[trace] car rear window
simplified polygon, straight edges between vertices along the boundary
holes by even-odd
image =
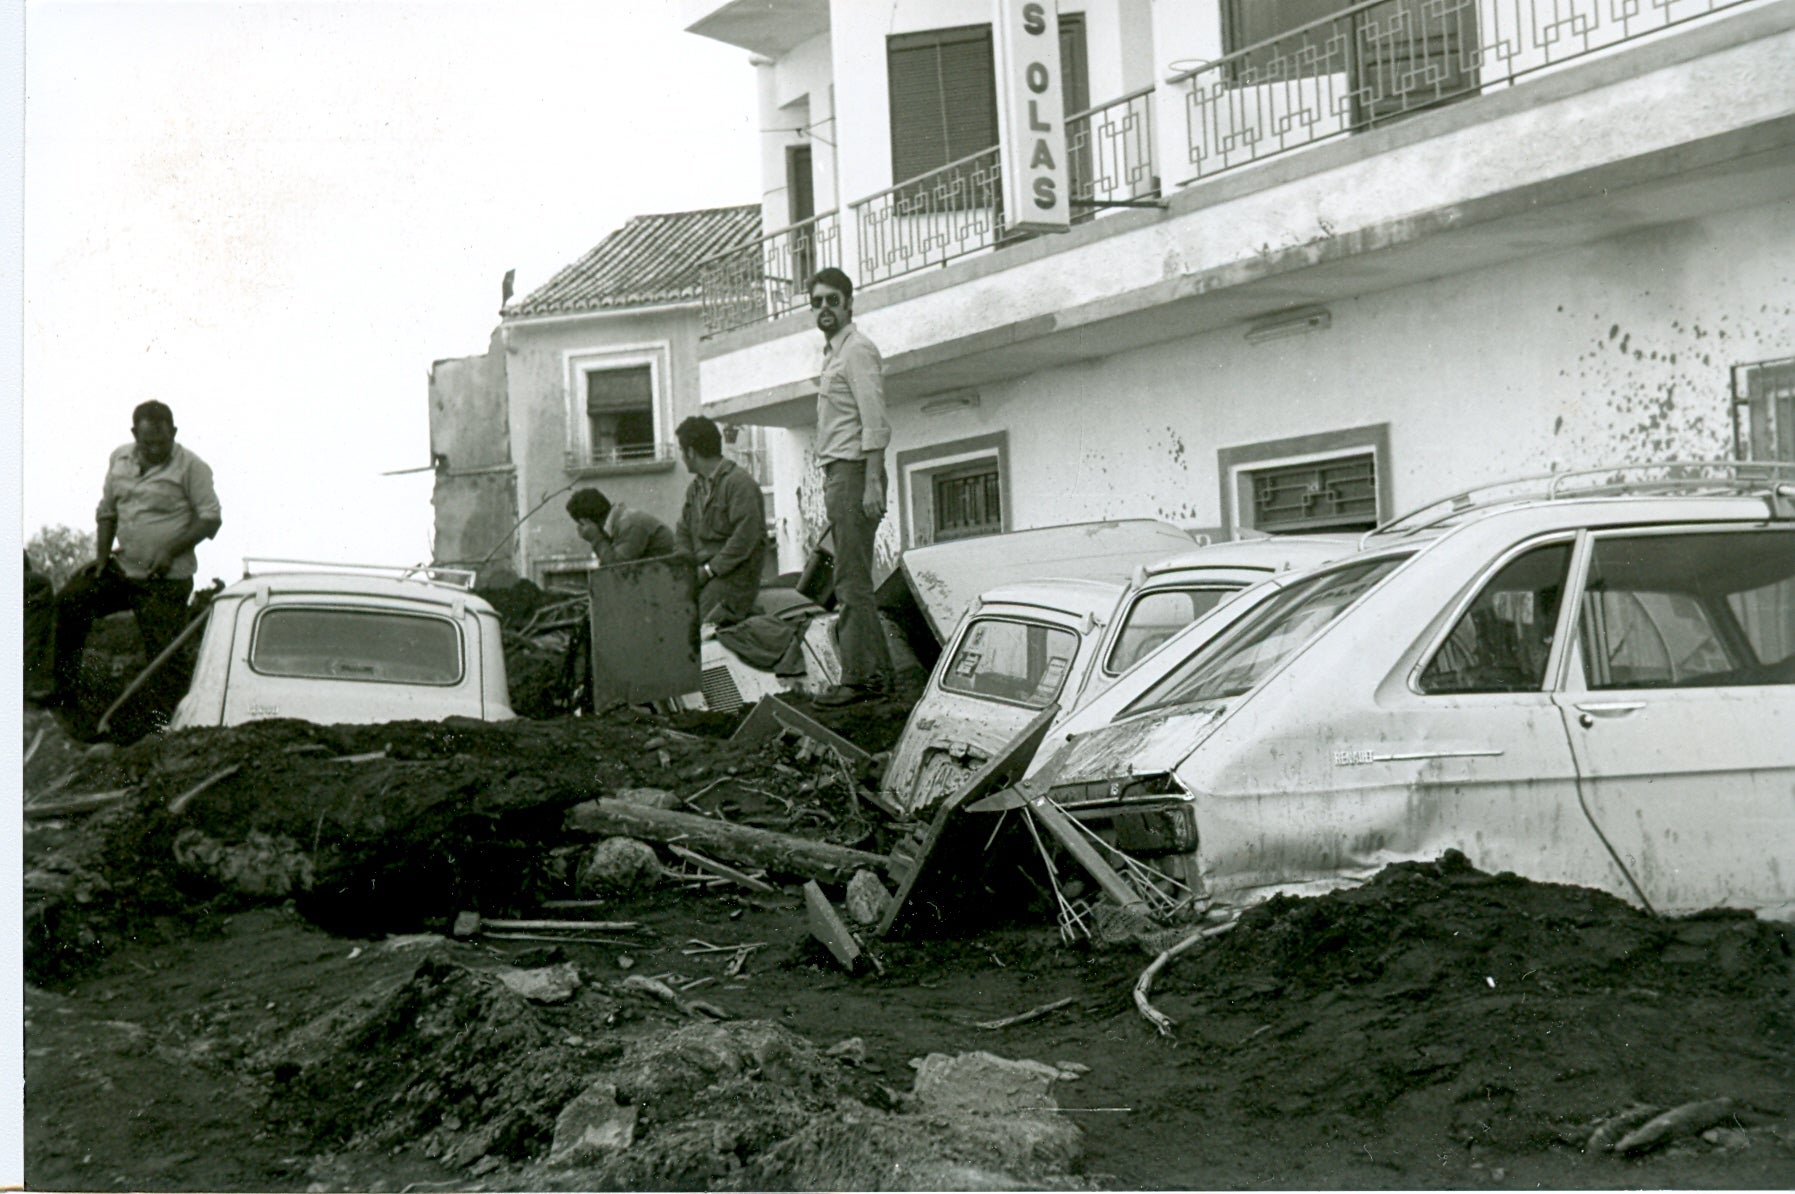
[[[251,668],[263,674],[309,678],[450,686],[462,680],[463,666],[460,631],[448,618],[377,610],[298,607],[269,609],[258,618],[250,652]]]
[[[1228,632],[1198,652],[1139,697],[1121,714],[1125,716],[1167,706],[1223,699],[1249,691],[1280,666],[1407,557],[1393,556],[1346,565],[1300,581],[1268,600]]]
[[[1186,626],[1211,610],[1227,596],[1239,590],[1232,587],[1211,587],[1198,589],[1176,589],[1147,593],[1137,599],[1126,614],[1104,669],[1113,674],[1124,671]]]
[[[1078,637],[1067,629],[1019,620],[986,618],[973,621],[964,635],[940,683],[945,690],[1022,704],[1032,708],[1043,708],[1053,703],[1062,689],[1078,649]]]

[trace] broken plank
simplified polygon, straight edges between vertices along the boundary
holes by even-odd
[[[640,928],[640,922],[628,921],[607,921],[572,919],[563,920],[543,919],[482,919],[478,922],[480,930],[579,931],[628,931]]]
[[[815,881],[806,882],[804,890],[808,922],[811,934],[824,944],[844,969],[852,973],[861,952],[858,942]]]
[[[940,909],[961,907],[961,899],[950,889],[973,881],[981,871],[986,835],[968,835],[967,806],[1020,780],[1058,712],[1054,707],[1039,712],[1011,741],[942,802],[921,842],[895,865],[900,884],[874,934],[883,938],[901,924],[912,930],[931,917],[938,925],[944,917]]]
[[[731,737],[732,742],[742,745],[753,745],[775,736],[782,730],[790,730],[834,750],[853,773],[857,774],[872,759],[869,752],[776,695],[761,699]],[[888,815],[898,819],[903,812],[885,797],[852,781],[851,790],[858,789],[855,795],[864,797]]]
[[[58,816],[72,813],[92,811],[113,803],[129,795],[133,789],[125,788],[66,798],[61,800],[24,804],[23,814],[26,819]]]
[[[1076,1002],[1076,997],[1065,997],[1008,1017],[986,1021],[974,1022],[973,1027],[988,1030],[1004,1028],[1031,1022],[1045,1017],[1053,1012],[1069,1006]]]
[[[209,776],[174,798],[166,808],[170,815],[179,815],[192,800],[215,785],[236,774],[240,769],[240,764],[230,764]]]
[[[888,857],[759,828],[729,823],[690,814],[635,805],[609,797],[581,803],[568,810],[565,826],[572,832],[595,836],[625,836],[654,842],[675,842],[733,862],[753,865],[774,873],[792,874],[832,882],[844,882],[858,869],[886,870],[891,861]]]
[[[1021,791],[1028,809],[1090,875],[1104,892],[1120,906],[1146,914],[1147,907],[1139,892],[1102,858],[1087,836],[1077,827],[1071,824],[1069,816],[1043,793],[1031,791],[1024,787]]]
[[[668,849],[677,856],[697,867],[734,882],[750,890],[765,894],[776,894],[779,888],[677,844],[668,843]]]

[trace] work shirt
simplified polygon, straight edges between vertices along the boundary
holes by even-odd
[[[766,535],[763,496],[753,477],[730,460],[724,459],[711,477],[693,476],[674,536],[676,551],[691,556],[696,564],[707,564],[715,577],[733,576],[741,569],[744,582],[758,586]]]
[[[165,463],[148,469],[141,463],[134,443],[118,447],[110,456],[102,496],[96,511],[96,520],[115,522],[117,542],[113,554],[127,577],[145,578],[157,550],[188,533],[196,521],[221,518],[221,510],[209,465],[177,442]],[[192,578],[198,567],[194,551],[189,548],[173,559],[166,576],[171,579]]]
[[[868,451],[882,451],[892,439],[883,390],[882,361],[878,348],[850,320],[826,344],[817,384],[816,454],[820,460],[863,460]]]
[[[614,502],[602,526],[601,542],[595,548],[600,564],[609,565],[674,554],[675,548],[673,532],[659,520],[646,513]]]

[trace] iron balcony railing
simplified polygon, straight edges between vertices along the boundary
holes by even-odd
[[[1155,164],[1153,109],[1154,88],[1149,87],[1067,118],[1068,182],[1074,223],[1092,219],[1104,205],[1153,198],[1160,194],[1160,180]]]
[[[678,449],[675,443],[662,443],[570,448],[564,454],[565,470],[569,472],[669,463],[678,460]]]
[[[841,256],[839,214],[832,210],[701,261],[698,266],[703,319],[708,332],[716,333],[770,319],[807,306],[809,278],[820,267],[837,263]]]
[[[1171,80],[1169,88],[1183,93],[1192,176],[1206,177],[1323,140],[1375,127],[1411,113],[1448,103],[1749,0],[1367,0],[1336,13],[1211,61]]]

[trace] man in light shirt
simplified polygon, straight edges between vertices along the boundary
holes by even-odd
[[[154,660],[183,628],[197,564],[193,548],[219,530],[222,519],[211,470],[198,456],[175,443],[176,429],[170,407],[158,401],[147,401],[133,410],[132,442],[112,451],[96,516],[96,559],[77,573],[56,597],[54,638],[54,690],[39,697],[42,704],[73,705],[83,647],[94,619],[130,608],[135,617],[148,659]]]
[[[842,683],[816,696],[817,705],[842,706],[880,697],[890,689],[892,666],[883,628],[877,613],[871,574],[874,536],[886,505],[885,451],[891,438],[883,391],[882,360],[875,344],[853,324],[853,282],[842,270],[830,266],[816,273],[811,285],[811,302],[817,326],[827,338],[818,381],[816,451],[825,473],[825,505],[835,552],[834,585],[839,604],[838,631]]]

